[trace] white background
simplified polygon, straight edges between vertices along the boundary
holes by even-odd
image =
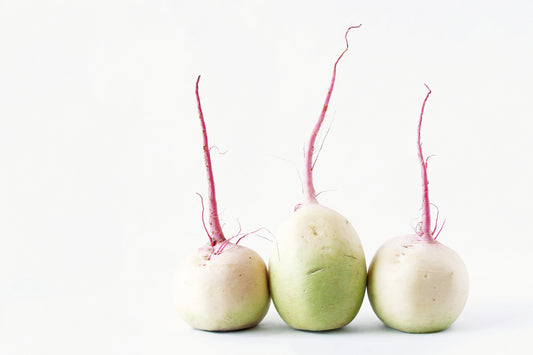
[[[0,354],[176,354],[193,345],[195,353],[280,354],[351,352],[361,354],[412,353],[525,353],[533,329],[532,190],[533,6],[530,1],[194,1],[0,1]],[[197,74],[203,74],[200,89],[211,144],[226,154],[212,153],[220,210],[228,237],[237,231],[239,221],[245,231],[261,227],[274,231],[300,201],[301,187],[297,171],[302,164],[302,149],[320,111],[329,84],[333,62],[343,49],[345,28],[361,23],[362,27],[349,33],[350,50],[342,60],[326,123],[332,126],[314,173],[320,202],[348,217],[361,237],[368,263],[379,246],[388,238],[411,232],[419,214],[421,187],[415,142],[417,121],[427,82],[433,91],[427,106],[423,128],[424,153],[436,155],[429,164],[430,197],[447,221],[439,240],[457,251],[467,264],[471,281],[470,297],[462,316],[446,332],[424,335],[405,334],[384,327],[374,315],[366,299],[355,321],[341,330],[324,333],[299,332],[286,327],[273,307],[258,328],[234,333],[209,333],[190,329],[173,311],[170,284],[177,262],[207,240],[201,224],[199,199],[194,192],[207,193],[194,89]],[[242,241],[267,259],[273,243],[252,236]]]

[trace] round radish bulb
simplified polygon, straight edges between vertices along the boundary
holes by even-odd
[[[209,239],[208,243],[192,253],[182,261],[178,267],[174,280],[174,302],[180,316],[191,326],[198,329],[213,331],[228,331],[249,328],[258,324],[264,317],[268,310],[270,302],[266,265],[260,256],[251,249],[237,244],[240,239],[234,244],[224,237],[218,216],[213,175],[206,129],[200,102],[198,87],[200,76],[196,83],[196,94],[200,119],[202,126],[204,143],[203,147],[208,179],[209,199],[209,219],[208,228],[204,222],[204,227]]]
[[[463,309],[466,302],[468,291],[468,280],[466,268],[461,258],[451,249],[436,241],[430,242],[421,241],[417,235],[411,235],[394,238],[386,242],[377,252],[369,268],[368,281],[368,294],[373,308],[378,317],[388,326],[405,332],[418,333],[436,332],[447,328],[458,318]]]
[[[364,252],[357,233],[347,219],[335,211],[316,203],[303,206],[290,217],[279,229],[277,248],[273,253],[270,260],[270,277],[272,297],[276,308],[286,323],[292,327],[298,329],[318,331],[339,328],[351,322],[359,311],[364,294],[366,279],[366,266]]]
[[[257,325],[265,316],[269,307],[269,297],[265,263],[257,253],[246,247],[230,243],[221,254],[212,254],[211,248],[203,248],[189,255],[180,265],[175,280],[175,303],[181,317],[191,326],[198,329],[216,331],[225,331],[249,328]]]
[[[428,92],[423,104],[418,127],[418,153],[422,168],[423,193],[422,220],[418,225],[416,234],[391,239],[379,248],[370,265],[368,273],[368,297],[375,313],[387,326],[401,331],[413,333],[425,333],[441,331],[447,328],[458,318],[466,303],[468,292],[468,276],[465,264],[456,252],[435,240],[440,232],[435,235],[436,227],[431,231],[430,205],[428,195],[427,162],[422,153],[420,136],[422,119],[425,105],[431,91],[428,86]]]
[[[348,29],[345,34],[346,48],[335,62],[332,79],[320,117],[314,128],[305,154],[304,201],[280,228],[276,235],[276,245],[273,249],[269,262],[270,286],[273,302],[282,319],[290,326],[296,329],[315,331],[323,331],[342,327],[351,322],[359,311],[364,295],[366,283],[366,264],[363,249],[357,233],[347,219],[333,210],[320,205],[317,200],[312,180],[313,154],[316,137],[324,119],[334,84],[337,64],[348,49],[347,34],[355,26]]]

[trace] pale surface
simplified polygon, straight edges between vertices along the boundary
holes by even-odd
[[[349,323],[358,312],[364,296],[366,283],[366,262],[360,240],[354,228],[347,219],[334,210],[318,204],[305,205],[289,216],[276,233],[276,240],[269,260],[270,283],[273,302],[280,315],[292,328],[316,331],[336,329]]]
[[[2,0],[0,10],[0,353],[11,355],[178,354],[194,345],[199,353],[250,354],[250,348],[264,354],[397,354],[530,354],[533,329],[533,222],[533,139],[533,45],[532,2],[527,0],[465,1],[386,0],[380,1],[240,1],[108,0],[80,1]],[[206,183],[194,89],[197,74],[202,74],[202,97],[211,143],[220,149],[212,149],[219,204],[228,237],[238,231],[237,217],[246,232],[263,226],[274,232],[301,198],[301,185],[294,167],[302,165],[302,149],[317,118],[331,77],[331,68],[343,45],[347,26],[362,23],[363,27],[349,34],[351,49],[338,66],[337,81],[324,127],[332,126],[314,171],[319,202],[342,213],[358,230],[368,261],[388,238],[413,232],[421,201],[420,169],[416,154],[416,125],[426,83],[434,90],[427,105],[423,129],[424,154],[437,155],[429,160],[430,198],[447,222],[438,239],[461,254],[469,272],[471,287],[465,311],[445,332],[423,335],[404,334],[384,327],[365,300],[354,322],[339,331],[318,334],[291,330],[271,307],[260,327],[243,332],[218,334],[193,330],[176,315],[172,302],[172,277],[178,263],[195,248],[207,242],[200,220],[201,207],[196,191],[205,195]],[[273,244],[252,235],[241,241],[267,260]]]
[[[258,324],[267,313],[270,303],[267,271],[265,263],[259,255],[251,249],[238,245],[228,244],[219,255],[211,255],[210,250],[204,248],[193,252],[181,262],[177,269],[173,284],[174,304],[180,316],[192,327],[203,330],[225,331],[249,328]]]
[[[368,280],[368,296],[376,315],[390,327],[406,332],[421,333],[440,331],[449,327],[460,315],[467,300],[468,292],[468,274],[465,266],[458,254],[438,241],[432,242],[419,242],[416,235],[408,235],[391,239],[378,249],[370,264]]]

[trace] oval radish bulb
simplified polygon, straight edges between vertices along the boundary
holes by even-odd
[[[304,201],[279,229],[277,234],[276,245],[271,254],[269,261],[270,285],[273,302],[282,319],[292,328],[313,331],[320,331],[340,328],[351,322],[359,311],[364,295],[366,283],[366,264],[362,245],[356,232],[348,220],[333,210],[320,205],[317,200],[312,180],[313,154],[316,137],[324,119],[334,84],[337,64],[348,49],[347,35],[350,30],[361,25],[348,28],[345,35],[346,48],[335,62],[332,79],[321,114],[314,128],[305,154]]]
[[[387,326],[401,331],[413,333],[424,333],[440,331],[446,329],[458,318],[466,303],[468,292],[468,276],[465,264],[456,252],[436,240],[439,232],[435,235],[436,227],[431,231],[430,205],[428,195],[427,162],[422,153],[421,142],[421,125],[425,105],[431,91],[427,85],[428,91],[422,106],[418,127],[418,154],[422,169],[423,193],[422,220],[418,225],[416,234],[391,239],[379,248],[370,265],[368,273],[368,297],[375,313]]]
[[[182,261],[178,267],[174,280],[174,302],[180,316],[192,327],[203,330],[216,331],[228,331],[249,328],[257,325],[264,317],[268,310],[270,302],[266,265],[260,256],[251,249],[237,244],[240,239],[234,244],[225,238],[219,221],[210,154],[205,123],[201,107],[198,88],[200,75],[196,83],[196,93],[199,115],[202,127],[204,144],[203,148],[208,180],[209,200],[209,228],[204,224],[204,228],[209,239],[208,243],[192,253]]]

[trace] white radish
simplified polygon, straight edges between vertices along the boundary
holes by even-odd
[[[348,49],[347,35],[350,30],[359,26],[348,28],[345,35],[346,47],[335,63],[331,82],[321,114],[314,128],[305,154],[304,201],[282,225],[277,232],[276,245],[273,249],[269,261],[270,284],[273,303],[282,318],[291,328],[314,331],[323,331],[342,327],[351,322],[359,311],[364,295],[366,283],[366,264],[362,245],[356,232],[348,220],[333,210],[320,205],[317,201],[312,179],[314,143],[325,116],[335,81],[337,64]]]
[[[466,303],[468,292],[468,276],[465,264],[456,252],[436,240],[440,230],[435,235],[438,219],[435,223],[435,228],[431,229],[430,205],[428,195],[427,162],[422,153],[421,140],[421,127],[424,108],[431,91],[426,85],[428,91],[422,106],[418,127],[418,154],[422,169],[423,194],[422,221],[418,224],[416,234],[393,238],[379,248],[370,265],[368,275],[368,297],[375,313],[387,326],[401,331],[413,333],[424,333],[440,331],[446,329],[458,318]]]
[[[180,316],[193,328],[212,331],[227,331],[248,328],[255,326],[263,319],[268,310],[270,302],[266,265],[260,256],[251,249],[237,244],[246,234],[234,243],[225,238],[219,221],[210,153],[205,123],[201,106],[198,87],[200,79],[199,75],[196,85],[196,95],[200,120],[202,126],[204,143],[203,148],[208,180],[209,208],[209,217],[208,228],[204,222],[204,228],[209,239],[208,243],[192,253],[181,262],[176,272],[173,285],[174,291],[174,302]],[[202,220],[204,214],[202,209]]]

